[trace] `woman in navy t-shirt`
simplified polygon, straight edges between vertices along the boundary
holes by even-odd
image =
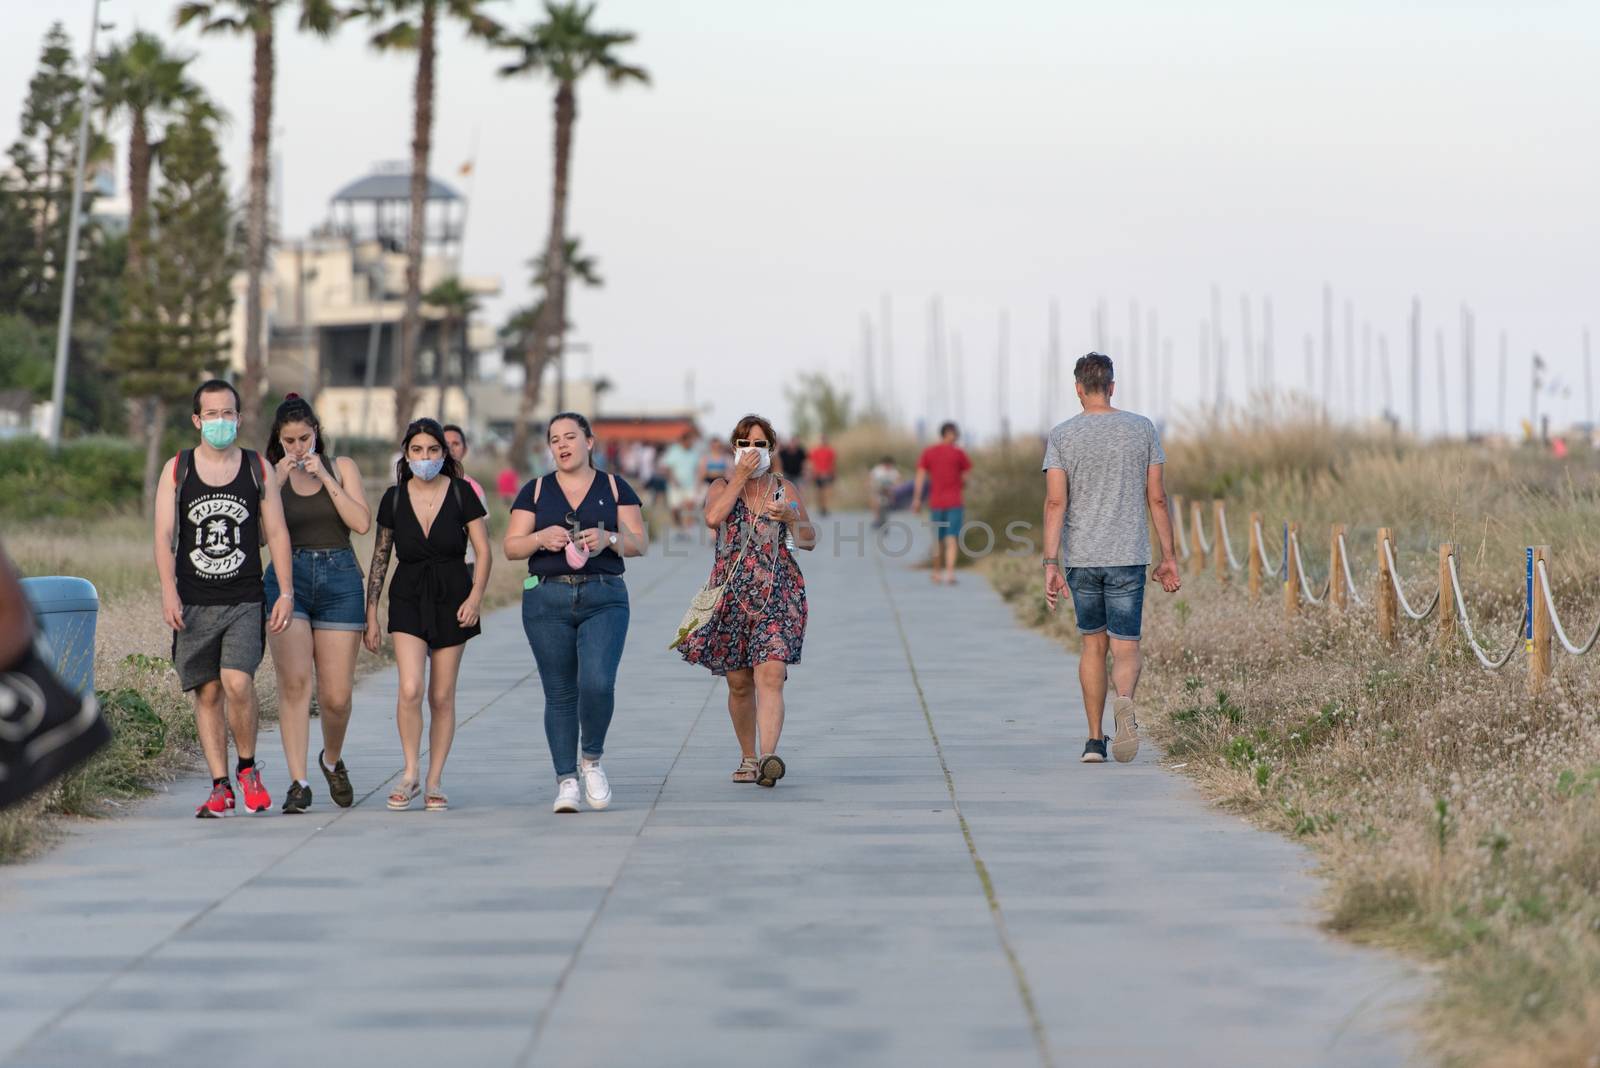
[[[591,456],[595,441],[587,418],[567,411],[551,418],[547,435],[557,470],[524,485],[514,503],[503,546],[507,559],[529,559],[522,609],[525,632],[536,661],[545,696],[545,729],[558,781],[554,812],[569,813],[579,811],[580,741],[582,794],[591,808],[602,809],[610,804],[611,792],[600,762],[614,707],[615,680],[629,621],[629,600],[623,577],[624,557],[642,555],[647,547],[640,499],[628,482],[594,469]]]

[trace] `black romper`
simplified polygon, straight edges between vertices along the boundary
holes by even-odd
[[[425,538],[404,484],[389,488],[382,499],[377,516],[378,525],[392,530],[397,564],[389,589],[389,632],[413,635],[426,641],[431,650],[460,645],[480,633],[480,626],[461,627],[455,615],[472,590],[473,570],[465,562],[467,522],[486,516],[485,508],[470,486],[458,480],[445,493],[428,534]]]

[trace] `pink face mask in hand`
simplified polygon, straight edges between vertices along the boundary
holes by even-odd
[[[588,550],[576,541],[570,541],[565,548],[565,556],[568,563],[575,571],[584,567],[589,558]]]

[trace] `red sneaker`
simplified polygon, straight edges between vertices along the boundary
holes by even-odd
[[[230,784],[225,782],[214,785],[206,802],[199,806],[196,813],[197,818],[221,818],[230,814],[235,809],[235,796]]]
[[[255,813],[269,809],[273,801],[262,783],[258,768],[252,767],[239,772],[238,778],[244,797],[244,808],[249,813]]]

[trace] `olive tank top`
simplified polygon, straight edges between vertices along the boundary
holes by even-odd
[[[281,495],[283,513],[293,549],[337,550],[351,548],[348,527],[339,515],[325,485],[320,485],[314,494],[302,495],[294,491],[292,484],[284,484]]]

